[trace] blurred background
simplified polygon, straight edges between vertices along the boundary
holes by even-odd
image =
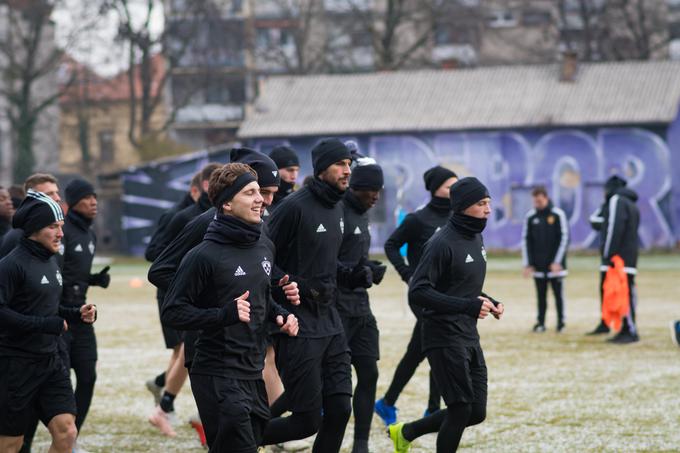
[[[0,0],[0,185],[20,184],[31,172],[46,171],[59,175],[62,189],[73,176],[83,175],[97,185],[100,202],[97,230],[101,253],[141,255],[160,214],[183,195],[194,172],[208,161],[227,162],[229,149],[239,143],[266,152],[278,144],[289,144],[301,154],[301,181],[311,168],[309,150],[320,137],[333,136],[357,142],[362,153],[373,156],[386,169],[386,187],[379,206],[372,211],[373,249],[378,251],[400,217],[428,200],[421,174],[437,162],[463,175],[476,175],[490,187],[495,213],[484,236],[489,248],[509,250],[519,249],[521,222],[529,206],[531,185],[546,184],[555,203],[568,213],[574,250],[598,246],[587,217],[602,203],[602,183],[611,174],[623,175],[640,197],[640,243],[645,250],[677,248],[680,227],[680,0],[195,0]]]

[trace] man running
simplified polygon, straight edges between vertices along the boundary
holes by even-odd
[[[14,214],[15,210],[9,191],[3,187],[0,186],[0,242],[2,242],[2,238],[6,233],[10,231],[11,227],[11,219]]]
[[[447,223],[427,244],[413,277],[409,292],[412,303],[423,308],[422,317],[423,347],[433,374],[447,407],[415,422],[390,425],[388,432],[397,453],[407,452],[413,440],[427,433],[438,432],[436,453],[448,453],[456,451],[465,428],[482,422],[486,416],[487,388],[487,371],[477,329],[477,319],[483,319],[490,314],[499,319],[504,311],[503,305],[483,292],[487,257],[481,234],[491,213],[488,189],[476,178],[468,177],[460,180],[450,187],[452,214]]]
[[[407,215],[385,243],[385,251],[388,258],[400,275],[403,281],[408,284],[419,261],[426,241],[445,224],[450,214],[449,187],[458,180],[457,175],[452,171],[440,166],[435,166],[424,173],[425,188],[432,194],[431,200],[425,207]],[[375,402],[375,411],[387,426],[396,422],[398,410],[395,405],[400,393],[414,374],[418,366],[425,358],[421,343],[421,308],[412,304],[409,299],[409,306],[416,318],[411,338],[404,355],[397,367],[389,387],[383,398]],[[430,391],[426,415],[439,409],[441,397],[431,373],[430,376]],[[407,261],[401,256],[400,249],[407,243]]]
[[[357,382],[353,397],[353,410],[355,419],[353,453],[369,453],[368,442],[378,379],[379,333],[376,320],[371,310],[367,288],[382,281],[386,268],[381,262],[369,260],[368,255],[371,241],[369,221],[367,212],[378,202],[384,182],[382,168],[376,164],[357,165],[352,171],[349,190],[345,192],[342,203],[343,207],[344,231],[339,257],[340,264],[350,270],[347,277],[338,280],[338,310],[341,316],[351,355],[351,361],[357,376]]]
[[[525,278],[534,277],[538,302],[538,310],[537,321],[532,330],[538,333],[545,332],[545,320],[547,308],[547,298],[548,284],[552,287],[556,305],[557,317],[557,332],[561,332],[565,328],[563,285],[563,281],[567,274],[566,258],[569,241],[569,225],[564,211],[552,204],[545,187],[539,186],[532,189],[532,199],[534,208],[529,211],[525,217],[522,234],[522,255]]]
[[[292,412],[291,416],[273,418],[268,425],[264,437],[264,444],[269,445],[308,437],[319,431],[312,450],[316,453],[331,453],[339,451],[350,414],[352,390],[350,356],[341,320],[335,305],[337,286],[338,258],[344,227],[342,208],[339,203],[349,183],[351,156],[345,144],[336,139],[323,139],[312,150],[314,176],[309,185],[286,197],[272,214],[269,223],[269,234],[276,247],[276,265],[299,284],[301,299],[300,306],[292,306],[283,299],[280,292],[275,292],[275,298],[300,319],[300,333],[294,338],[278,335],[275,341],[276,363],[285,388],[281,405]]]
[[[65,219],[63,243],[63,291],[61,301],[61,306],[78,308],[87,304],[88,287],[95,286],[107,288],[110,282],[109,267],[107,266],[100,272],[92,274],[92,264],[95,254],[97,239],[91,227],[98,211],[97,197],[93,186],[85,180],[75,179],[69,183],[65,189],[65,196],[69,209]],[[75,397],[77,410],[76,425],[79,433],[90,408],[96,379],[97,345],[93,324],[76,324],[63,335],[67,361],[66,368],[74,370],[76,378]]]
[[[29,191],[13,218],[14,228],[21,229],[24,235],[10,254],[0,261],[0,367],[3,371],[0,375],[0,452],[16,453],[21,449],[24,434],[36,415],[47,426],[52,438],[49,453],[71,453],[78,433],[75,422],[76,406],[69,375],[58,350],[58,337],[79,323],[93,323],[96,318],[96,308],[90,304],[74,307],[64,307],[59,304],[62,287],[62,276],[55,255],[59,252],[62,235],[63,214],[59,205],[45,194]]]
[[[191,385],[206,432],[207,441],[211,452],[254,452],[260,444],[263,431],[269,417],[266,393],[262,377],[267,332],[267,320],[275,322],[285,334],[295,336],[298,330],[296,318],[271,300],[270,284],[274,250],[273,244],[261,232],[261,216],[262,202],[256,173],[245,164],[233,163],[220,168],[211,178],[210,195],[218,211],[208,228],[204,241],[185,255],[163,303],[162,321],[178,329],[199,330],[196,352],[191,369]],[[299,302],[296,288],[292,297],[288,301]]]

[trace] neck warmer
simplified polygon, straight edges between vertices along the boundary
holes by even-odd
[[[86,230],[92,225],[93,221],[92,219],[89,219],[72,209],[70,209],[67,214],[66,218],[68,219],[81,229]]]
[[[454,212],[448,220],[454,229],[465,236],[472,237],[477,234],[482,232],[485,228],[487,221],[487,219],[472,217],[459,212]]]
[[[44,261],[46,261],[55,254],[53,253],[38,242],[27,238],[28,237],[22,237],[20,240],[20,244],[26,248],[34,256]]]
[[[427,206],[431,209],[440,213],[446,213],[450,212],[451,208],[450,201],[448,198],[437,197],[433,197]]]
[[[281,180],[279,184],[279,189],[274,195],[274,202],[275,204],[282,200],[289,195],[294,192],[295,183],[291,183]]]
[[[325,182],[315,177],[314,177],[308,186],[310,191],[327,207],[332,208],[342,199],[344,192],[339,190]]]
[[[229,244],[244,247],[253,247],[259,240],[261,232],[261,224],[250,224],[234,216],[217,213],[209,225],[206,233],[204,239],[223,244]]]

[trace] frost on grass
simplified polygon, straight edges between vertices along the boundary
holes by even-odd
[[[680,315],[677,299],[672,297],[678,267],[669,257],[644,257],[638,278],[640,343],[627,346],[605,345],[603,337],[587,337],[582,334],[594,327],[598,319],[597,258],[574,259],[566,282],[567,330],[562,334],[555,333],[554,303],[549,300],[548,332],[541,334],[530,333],[535,317],[533,281],[521,279],[519,260],[503,258],[496,265],[492,256],[485,290],[506,304],[507,315],[500,323],[490,318],[479,323],[489,372],[488,419],[481,425],[466,430],[460,450],[480,452],[675,451],[680,443],[680,391],[676,391],[680,367],[680,351],[670,343],[667,327],[669,320]],[[93,452],[203,452],[185,420],[195,411],[188,384],[177,398],[176,407],[182,424],[174,441],[161,436],[145,421],[154,404],[143,383],[163,370],[170,354],[163,347],[154,292],[150,284],[135,289],[128,286],[129,278],[146,276],[146,267],[127,265],[117,277],[114,263],[114,278],[110,290],[93,289],[92,300],[100,310],[97,328],[100,357],[97,386],[92,408],[81,437],[82,446]],[[413,318],[406,304],[404,285],[391,269],[382,285],[369,290],[381,333],[381,353],[378,398],[384,393],[410,338]],[[421,417],[426,406],[428,390],[428,364],[424,362],[398,400],[399,420],[406,421]],[[371,432],[371,450],[376,453],[393,451],[382,422],[375,416]],[[412,452],[434,452],[435,434],[414,441]],[[349,423],[343,444],[343,453],[352,450],[353,420]],[[40,428],[35,451],[46,451],[48,444],[46,431]]]

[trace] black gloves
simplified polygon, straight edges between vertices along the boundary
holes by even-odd
[[[110,283],[110,276],[107,272],[110,270],[110,266],[106,266],[103,270],[96,274],[91,274],[89,280],[89,285],[94,286],[99,286],[103,288],[107,288]]]
[[[368,264],[371,268],[373,276],[372,278],[372,282],[377,285],[381,283],[385,274],[387,267],[379,261],[373,260],[369,260]]]
[[[373,273],[371,267],[367,265],[357,265],[352,271],[349,277],[348,283],[351,289],[360,288],[370,288],[373,283]]]
[[[291,275],[289,280],[297,282],[302,303],[309,301],[322,305],[328,305],[334,302],[335,298],[335,285],[329,280],[322,278],[317,278],[307,279]]]

